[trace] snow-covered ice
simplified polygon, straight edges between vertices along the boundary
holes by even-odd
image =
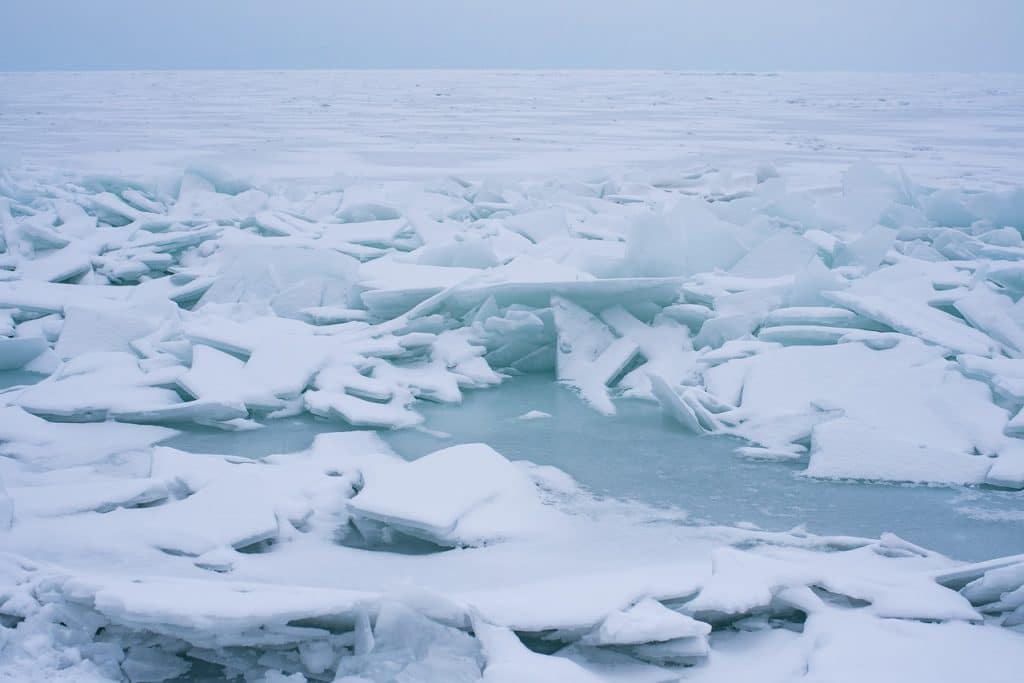
[[[1024,210],[1024,85],[1019,76],[424,72],[169,73],[0,74],[0,644],[0,678],[13,680],[510,681],[1017,680],[1024,665]]]

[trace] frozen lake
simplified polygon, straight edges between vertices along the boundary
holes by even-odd
[[[189,164],[223,169],[246,177],[301,180],[321,185],[333,178],[432,179],[452,173],[470,176],[548,177],[555,173],[615,167],[637,169],[703,165],[735,170],[766,161],[782,165],[792,183],[815,188],[830,185],[836,172],[859,160],[904,167],[916,181],[1006,187],[1024,181],[1020,152],[1024,139],[1024,76],[1009,74],[696,73],[647,71],[231,71],[217,72],[0,73],[0,163],[70,169],[76,172],[144,176],[177,172]]]
[[[501,71],[0,73],[0,368],[0,430],[0,679],[133,681],[242,678],[248,681],[670,681],[807,680],[1017,681],[1024,662],[1024,75]]]
[[[824,481],[801,476],[804,464],[757,461],[737,456],[732,451],[743,442],[727,437],[697,436],[664,419],[656,405],[634,400],[618,400],[616,417],[600,415],[546,375],[528,375],[507,381],[499,387],[467,393],[461,406],[423,404],[427,429],[450,434],[448,438],[410,429],[381,433],[399,454],[414,459],[454,443],[485,442],[509,458],[559,467],[598,495],[684,510],[689,522],[700,524],[752,524],[769,531],[785,531],[803,523],[809,532],[822,535],[850,535],[876,538],[886,531],[961,560],[980,560],[1005,554],[1024,553],[1024,511],[1020,494],[986,487],[952,487],[847,481]],[[305,416],[267,421],[264,429],[237,433],[195,427],[165,443],[184,450],[258,457],[308,448],[315,434],[347,428],[339,423]],[[532,409],[550,414],[551,418],[517,420]]]

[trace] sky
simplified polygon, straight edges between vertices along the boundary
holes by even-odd
[[[0,70],[96,69],[501,68],[641,68],[692,70],[1024,71],[1024,0],[0,0]]]

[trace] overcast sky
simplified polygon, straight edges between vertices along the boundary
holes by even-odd
[[[0,69],[288,68],[441,67],[494,68],[647,68],[701,70],[887,70],[1024,71],[1024,0],[0,0]]]

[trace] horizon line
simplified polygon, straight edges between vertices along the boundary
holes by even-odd
[[[93,67],[89,66],[73,67],[42,67],[38,68],[10,67],[0,65],[0,73],[81,73],[182,72],[283,72],[299,71],[330,72],[392,71],[419,72],[463,71],[472,72],[602,72],[665,73],[707,75],[751,75],[766,76],[784,74],[903,74],[910,75],[947,74],[1024,75],[1024,69],[902,69],[827,68],[777,69],[708,68],[635,67],[565,66],[341,66],[336,67],[304,66],[184,66],[162,67],[145,66],[133,67]]]

